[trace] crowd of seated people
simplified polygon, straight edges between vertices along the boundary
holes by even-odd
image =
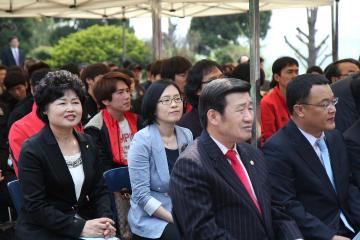
[[[156,60],[145,68],[135,62],[127,62],[122,66],[104,62],[80,67],[70,62],[57,70],[42,62],[33,61],[26,64],[26,70],[21,66],[0,66],[0,223],[14,218],[17,222],[15,230],[17,239],[74,239],[82,237],[109,237],[120,236],[110,196],[102,176],[105,171],[121,167],[128,168],[131,193],[127,220],[134,239],[340,239],[351,239],[360,229],[360,163],[358,159],[360,152],[359,123],[360,63],[353,59],[343,59],[332,63],[323,70],[318,66],[310,66],[304,74],[300,73],[298,61],[290,56],[279,57],[272,65],[271,81],[266,81],[264,69],[260,67],[260,79],[256,82],[258,91],[262,85],[270,84],[270,90],[258,92],[259,118],[253,119],[253,103],[250,97],[250,61],[242,57],[238,64],[221,65],[211,59],[203,59],[193,63],[182,55]],[[16,214],[7,189],[7,183],[19,178],[24,203],[21,211]],[[249,145],[254,121],[259,128],[258,149]],[[239,222],[240,232],[235,227],[234,222]],[[247,227],[247,221],[253,221],[254,225]],[[240,201],[237,194],[246,195]],[[260,228],[257,234],[253,228]]]

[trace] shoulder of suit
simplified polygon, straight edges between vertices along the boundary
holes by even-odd
[[[343,140],[343,136],[341,132],[339,130],[335,129],[331,130],[325,131],[325,135],[327,138],[331,138],[330,137],[334,139],[335,140],[343,141],[341,140]]]
[[[200,146],[199,147],[200,143],[198,138],[191,143],[193,144],[189,144],[184,151],[180,153],[179,159],[187,159],[194,162],[200,163],[204,160],[201,159],[206,155],[202,155],[206,153],[201,153]]]
[[[354,138],[356,134],[356,136],[359,134],[357,134],[359,130],[360,126],[360,120],[357,120],[354,124],[343,133],[344,138],[350,138],[354,136]]]
[[[290,134],[287,130],[286,125],[275,133],[267,139],[262,147],[262,149],[269,148],[267,147],[271,146],[270,149],[275,147],[277,146],[281,148],[286,148],[286,145],[290,143],[291,139]]]
[[[262,153],[259,149],[248,143],[240,143],[242,144],[237,144],[237,145],[240,150],[244,150],[247,151],[248,154],[255,154],[260,155],[258,154],[262,155]]]
[[[98,113],[91,118],[89,122],[85,125],[85,129],[90,128],[95,128],[100,130],[102,127],[104,123],[103,119],[102,112],[100,112]]]

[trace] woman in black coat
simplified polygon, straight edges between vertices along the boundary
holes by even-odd
[[[35,90],[35,101],[38,107],[37,114],[46,124],[42,130],[23,144],[19,159],[19,178],[24,200],[24,204],[17,223],[16,232],[17,239],[77,239],[81,237],[110,237],[115,235],[114,223],[111,217],[110,200],[102,178],[102,170],[96,148],[90,136],[76,132],[72,129],[81,122],[82,114],[82,108],[84,101],[84,94],[79,78],[66,71],[56,71],[48,74],[40,83]]]

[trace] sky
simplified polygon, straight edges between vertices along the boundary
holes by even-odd
[[[303,44],[296,39],[297,27],[307,32],[306,9],[303,8],[299,9],[293,9],[273,10],[269,28],[266,38],[260,42],[261,47],[260,54],[265,60],[265,68],[270,69],[273,61],[282,56],[287,55],[295,57],[294,52],[286,44],[283,37],[286,36],[292,44],[299,48],[301,52],[307,54]],[[360,19],[357,14],[360,8],[360,0],[341,0],[339,3],[339,59],[344,58],[352,58],[359,59],[360,53]],[[317,31],[316,40],[318,43],[329,34],[330,36],[326,43],[327,47],[324,53],[331,53],[331,6],[319,7],[316,27]],[[142,19],[134,19],[129,22],[134,27],[136,36],[141,39],[148,40],[152,38],[151,18],[144,18]],[[174,18],[171,21],[178,24],[177,29],[177,33],[179,37],[185,36],[189,27],[191,19],[187,18],[180,19]],[[162,28],[164,32],[167,28],[167,19],[162,19]],[[332,61],[331,57],[320,67],[324,67]],[[306,71],[302,66],[300,72]]]

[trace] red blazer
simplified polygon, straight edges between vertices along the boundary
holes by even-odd
[[[261,115],[261,124],[262,122],[261,131],[261,145],[263,145],[266,140],[281,128],[287,124],[289,120],[289,115],[286,104],[286,101],[280,90],[277,85],[270,93],[263,97],[260,103]]]

